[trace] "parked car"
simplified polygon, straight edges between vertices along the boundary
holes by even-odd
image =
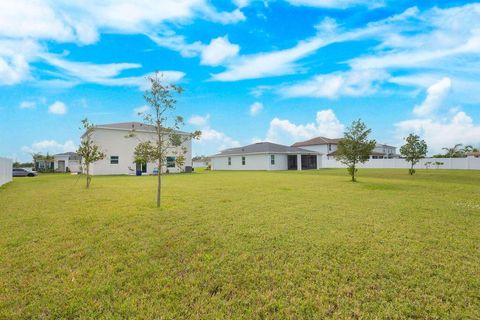
[[[26,176],[31,177],[39,175],[37,173],[37,172],[30,170],[32,169],[18,168],[14,168],[13,171],[12,176],[15,177],[22,177]]]

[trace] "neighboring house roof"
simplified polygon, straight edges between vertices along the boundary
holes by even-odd
[[[233,155],[259,154],[265,153],[286,154],[319,154],[316,152],[296,147],[292,147],[273,143],[267,142],[261,142],[253,144],[242,147],[234,148],[223,150],[218,154],[211,156],[214,157]]]
[[[374,151],[370,153],[370,155],[375,156],[383,156],[387,155],[386,153],[378,152],[376,152]],[[336,150],[332,152],[328,154],[326,155],[328,156],[335,156],[337,151],[338,150]],[[391,153],[390,155],[392,155]]]
[[[390,145],[377,143],[376,146],[377,147],[384,147],[395,148],[397,147],[393,146]]]
[[[294,143],[292,146],[295,147],[309,146],[316,145],[324,145],[331,144],[336,145],[343,139],[341,138],[329,138],[323,137],[319,136],[321,137],[316,137],[308,140]],[[385,144],[381,144],[377,143],[375,147],[388,147],[395,148],[395,147]]]
[[[341,138],[337,138],[333,139],[324,137],[316,137],[305,141],[297,142],[292,145],[292,147],[297,147],[306,146],[317,145],[336,144],[341,140]]]
[[[94,128],[105,129],[120,130],[125,131],[129,131],[133,130],[141,132],[154,132],[156,131],[155,126],[146,124],[139,122],[124,122],[120,123],[115,123],[107,124],[95,125]],[[178,134],[188,135],[189,133],[177,130],[173,131]],[[82,138],[85,134],[85,132],[82,136]]]

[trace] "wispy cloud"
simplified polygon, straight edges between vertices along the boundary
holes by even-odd
[[[35,153],[40,152],[45,153],[47,152],[51,154],[65,152],[76,151],[77,147],[72,140],[68,140],[63,143],[59,142],[55,140],[41,140],[33,143],[29,146],[24,146],[20,149],[25,153]]]
[[[59,115],[63,115],[67,113],[67,107],[64,103],[60,101],[56,101],[48,107],[48,112],[52,114]]]
[[[256,116],[263,108],[263,104],[259,102],[254,102],[250,107],[249,109],[251,117],[252,116]]]
[[[210,118],[210,115],[208,114],[204,116],[198,115],[193,115],[188,119],[188,123],[195,126],[203,126],[207,125]]]

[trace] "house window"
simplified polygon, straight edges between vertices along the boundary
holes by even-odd
[[[119,156],[110,156],[110,164],[118,164],[119,162]]]
[[[270,161],[271,163],[271,165],[275,165],[275,155],[271,155]]]
[[[331,144],[328,144],[328,151],[332,151],[332,147]]]
[[[167,157],[167,168],[174,168],[176,164],[175,161],[176,161],[176,157]]]
[[[228,157],[228,164],[230,167],[231,163],[231,157]]]
[[[246,163],[246,159],[243,155],[242,157],[242,165],[245,165]]]

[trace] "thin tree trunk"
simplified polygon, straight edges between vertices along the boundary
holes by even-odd
[[[411,164],[410,175],[413,175],[413,165],[414,167],[413,161]]]
[[[157,191],[157,208],[160,208],[161,204],[161,168],[161,161],[159,160],[158,176]]]
[[[87,176],[86,187],[88,190],[90,183],[90,179],[89,168],[89,164],[87,164],[86,166]]]

